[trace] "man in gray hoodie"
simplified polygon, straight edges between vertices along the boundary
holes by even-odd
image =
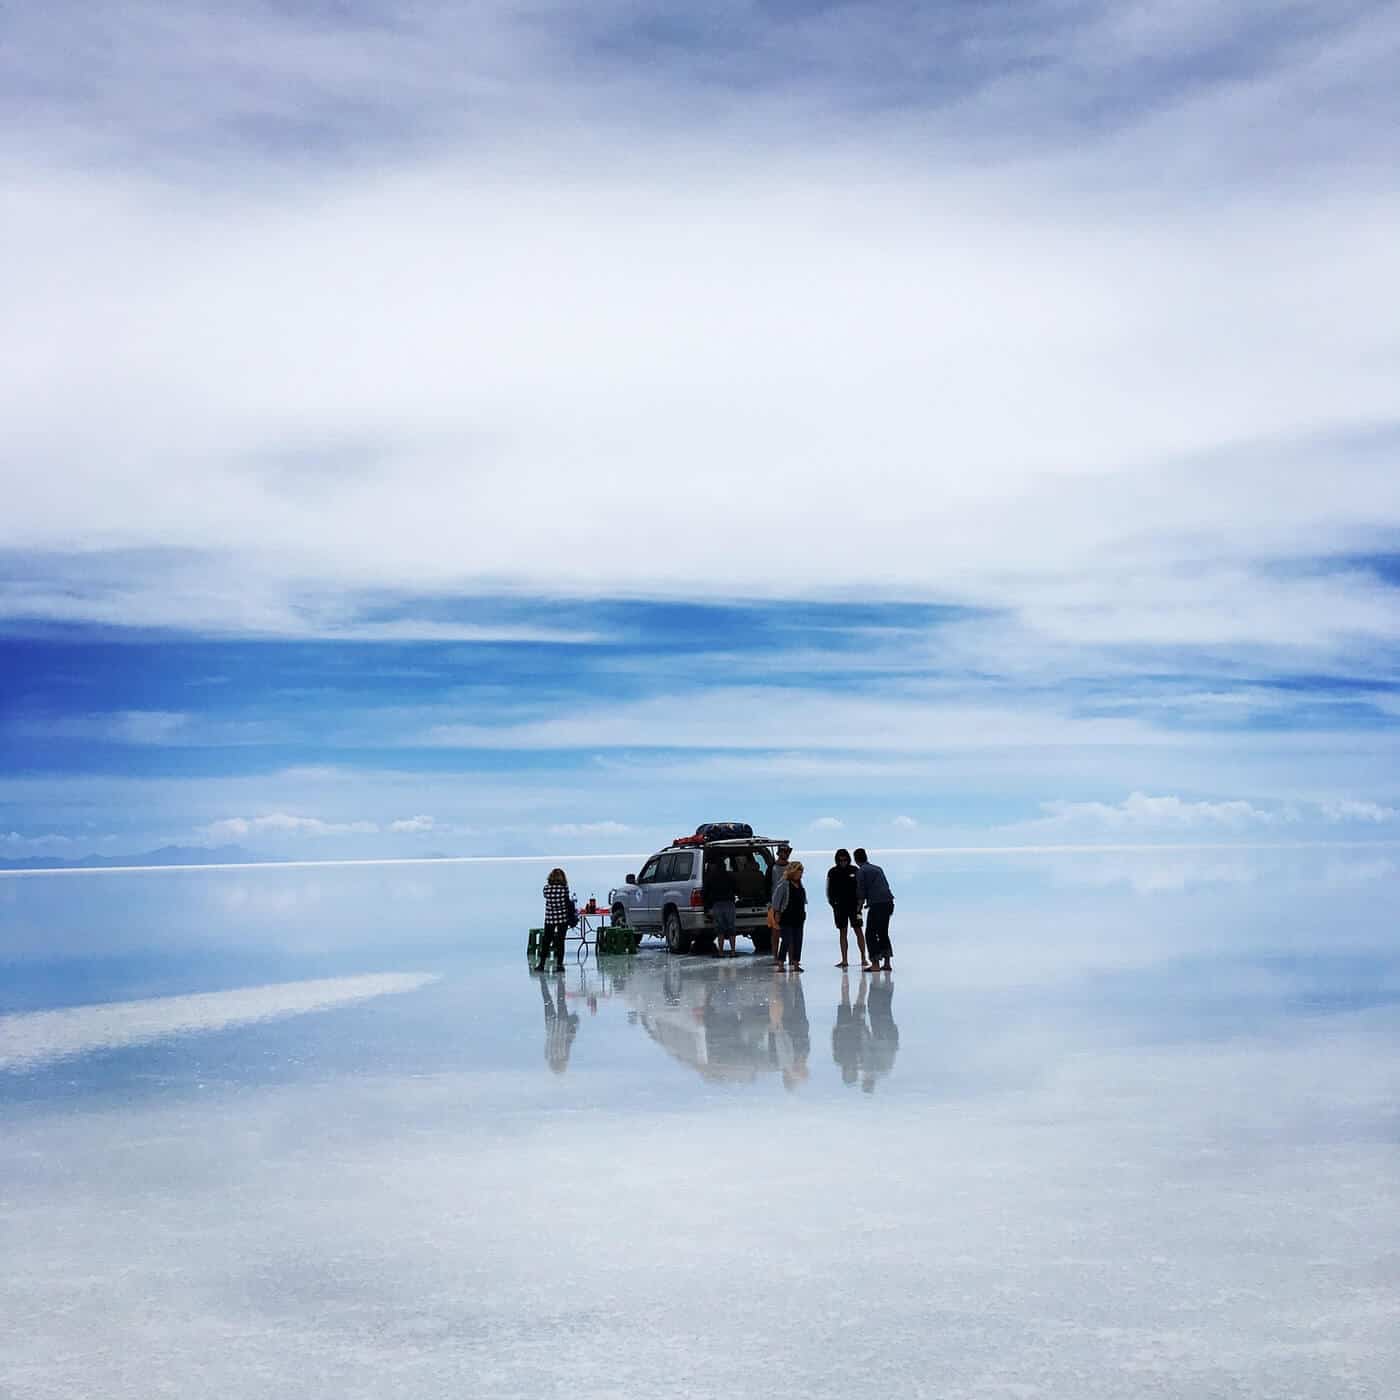
[[[892,947],[889,932],[889,925],[894,907],[894,899],[884,871],[871,862],[864,848],[857,848],[854,853],[854,860],[857,867],[857,888],[859,897],[867,907],[866,934],[867,949],[872,967],[891,971]]]

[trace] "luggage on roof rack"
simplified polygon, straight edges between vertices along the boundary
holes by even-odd
[[[748,823],[732,822],[704,823],[697,827],[695,835],[702,841],[749,838],[753,836],[753,828]]]

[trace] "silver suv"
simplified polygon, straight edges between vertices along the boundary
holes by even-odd
[[[738,889],[736,916],[737,933],[752,939],[755,953],[771,952],[771,936],[766,921],[776,849],[785,842],[772,838],[754,836],[704,841],[688,837],[685,844],[675,843],[649,858],[638,874],[627,874],[623,887],[610,890],[608,899],[614,923],[624,923],[644,932],[661,932],[671,952],[712,951],[714,924],[703,908],[702,877],[704,861],[718,856],[734,874]]]

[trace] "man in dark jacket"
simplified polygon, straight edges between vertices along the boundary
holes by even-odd
[[[868,910],[866,924],[866,944],[872,967],[891,971],[892,946],[889,933],[889,925],[894,907],[894,899],[884,872],[880,867],[870,862],[867,852],[862,848],[857,848],[853,854],[857,869],[857,886],[860,897]]]
[[[849,851],[842,847],[835,852],[834,863],[827,875],[826,896],[833,913],[839,936],[840,960],[835,966],[844,969],[848,966],[848,927],[853,928],[857,941],[862,969],[869,969],[865,935],[860,913],[860,901],[857,870],[852,863]]]
[[[737,955],[736,911],[737,883],[735,875],[728,867],[723,856],[715,854],[706,859],[702,881],[702,897],[705,910],[712,918],[715,928],[714,956],[723,956],[725,939],[729,941],[731,957]]]

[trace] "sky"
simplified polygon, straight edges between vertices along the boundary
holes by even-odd
[[[133,854],[175,843],[293,858],[645,850],[704,819],[736,818],[812,846],[1400,840],[1400,91],[1400,13],[1383,2],[838,4],[308,4],[54,3],[0,13],[0,305],[0,860]]]

